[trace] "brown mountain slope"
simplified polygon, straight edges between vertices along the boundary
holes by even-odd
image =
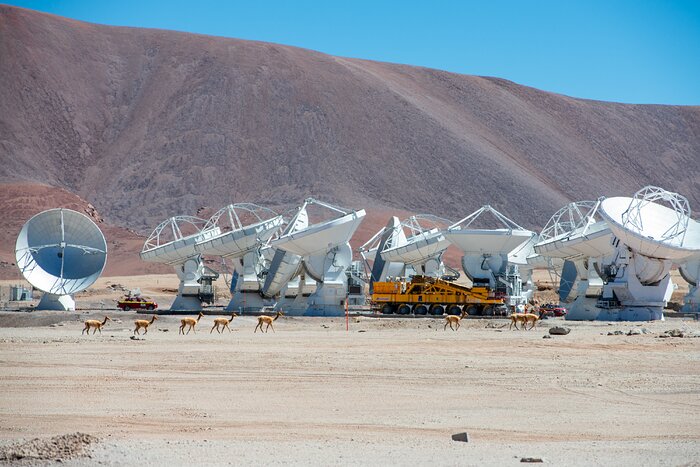
[[[346,206],[389,208],[431,213],[457,219],[488,202],[526,227],[541,226],[553,212],[567,201],[631,193],[645,184],[655,184],[686,194],[693,206],[700,206],[700,107],[626,105],[575,99],[527,88],[499,79],[459,75],[435,70],[336,57],[294,47],[165,31],[99,26],[0,5],[0,182],[33,181],[61,187],[94,204],[107,221],[146,231],[166,216],[194,212],[198,206],[219,206],[232,201],[251,201],[279,207],[294,204],[309,195]]]

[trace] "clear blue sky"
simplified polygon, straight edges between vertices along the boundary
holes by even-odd
[[[622,102],[700,105],[700,0],[639,0],[539,1],[535,0],[431,1],[300,0],[292,1],[257,0],[237,1],[134,0],[112,1],[90,0],[10,1],[19,6],[95,23],[167,29],[271,42],[308,48],[335,55],[431,67],[460,73],[501,77],[542,89],[578,97]]]

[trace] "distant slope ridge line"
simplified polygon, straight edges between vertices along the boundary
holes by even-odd
[[[201,205],[217,208],[232,202],[252,201],[283,210],[310,196],[348,207],[430,213],[456,220],[488,203],[526,228],[540,228],[558,208],[570,201],[634,193],[643,185],[661,186],[688,196],[692,207],[700,206],[700,107],[620,104],[575,99],[526,87],[502,79],[461,75],[431,69],[328,56],[317,52],[273,44],[168,31],[94,25],[9,6],[0,8],[0,183],[34,182],[60,187],[93,204],[108,223],[146,231],[168,216],[194,213]]]

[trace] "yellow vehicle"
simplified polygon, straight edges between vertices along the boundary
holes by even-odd
[[[386,314],[398,313],[404,315],[413,313],[417,315],[441,315],[445,313],[457,315],[464,310],[467,314],[475,316],[483,315],[487,316],[506,315],[507,309],[504,304],[503,297],[498,297],[485,287],[475,287],[471,288],[443,280],[424,276],[413,276],[410,281],[374,282],[371,302],[373,310]]]

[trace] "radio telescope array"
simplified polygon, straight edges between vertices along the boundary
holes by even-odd
[[[532,240],[536,233],[523,228],[490,206],[486,205],[451,226],[444,233],[445,237],[463,252],[462,263],[463,270],[473,284],[487,287],[506,299],[509,306],[516,306],[526,303],[528,299],[528,294],[523,292],[522,283],[517,264],[509,261],[509,255]],[[483,223],[482,215],[489,213],[496,222],[497,228],[483,229],[473,227],[477,220]]]
[[[36,308],[42,310],[75,310],[75,301],[72,295],[84,290],[95,282],[102,272],[106,263],[107,249],[105,238],[96,224],[87,216],[72,210],[59,208],[42,212],[29,219],[22,228],[17,239],[15,251],[17,265],[26,280],[36,288],[45,292]]]
[[[567,205],[553,216],[541,234],[535,249],[540,255],[565,260],[559,291],[561,303],[570,304],[567,320],[619,320],[634,321],[663,319],[663,309],[674,290],[669,271],[674,266],[679,266],[681,274],[691,285],[690,293],[684,298],[686,310],[697,309],[697,280],[700,275],[700,223],[692,219],[687,199],[681,195],[648,185],[630,197],[601,198],[596,202],[584,201]]]

